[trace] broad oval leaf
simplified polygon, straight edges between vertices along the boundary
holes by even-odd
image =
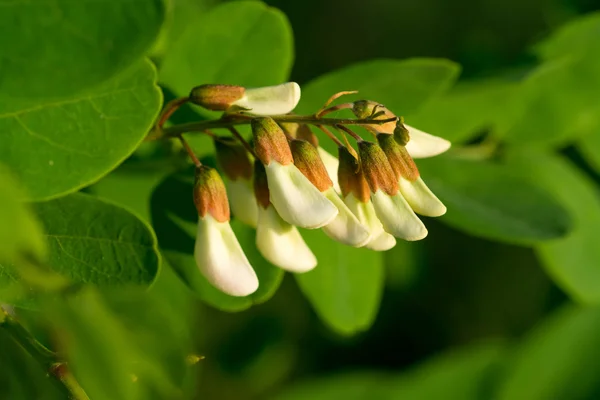
[[[184,31],[176,42],[170,44],[169,50],[165,55],[160,71],[160,81],[180,96],[187,96],[193,87],[208,83],[236,84],[251,87],[263,86],[281,83],[287,79],[293,60],[293,39],[290,25],[283,13],[260,2],[248,1],[239,1],[219,5],[203,16],[199,16],[198,20]]]
[[[147,134],[159,109],[162,97],[155,83],[156,73],[152,64],[146,60],[113,81],[101,87],[67,99],[55,100],[45,99],[33,101],[0,101],[0,160],[17,172],[28,193],[33,200],[43,200],[72,192],[95,181],[115,167],[131,154]]]
[[[44,226],[49,250],[48,265],[55,271],[70,278],[75,282],[92,283],[98,285],[151,284],[157,275],[160,261],[155,237],[151,228],[136,216],[125,209],[89,195],[77,193],[57,199],[34,204],[34,209]]]
[[[512,362],[507,365],[507,377],[500,383],[495,399],[502,400],[522,399],[535,400],[555,399],[560,400],[591,399],[597,397],[598,383],[598,371],[600,367],[600,308],[577,308],[573,306],[567,306],[549,318],[526,337],[524,341],[516,350]]]
[[[300,288],[322,320],[335,331],[341,334],[350,335],[367,330],[373,323],[379,309],[384,283],[384,269],[382,253],[364,249],[353,248],[333,241],[320,231],[315,230],[309,231],[303,230],[302,234],[306,242],[317,258],[318,264],[316,268],[309,272],[295,275],[297,281]]]
[[[535,248],[546,270],[558,286],[579,301],[592,304],[600,304],[600,246],[598,246],[598,230],[600,226],[600,192],[595,186],[593,182],[574,166],[560,157],[538,152],[513,150],[509,155],[508,162],[515,168],[530,176],[556,198],[569,212],[573,219],[572,230],[563,238],[538,244]]]
[[[259,289],[254,293],[245,297],[234,297],[223,293],[211,285],[200,272],[193,256],[198,217],[192,198],[194,170],[185,170],[171,175],[161,182],[153,193],[151,201],[151,210],[152,222],[157,234],[162,253],[178,275],[199,298],[216,308],[227,311],[240,311],[266,301],[273,296],[282,281],[284,271],[268,263],[260,254],[256,248],[254,230],[235,220],[231,220],[231,225],[244,251],[259,278]]]
[[[339,100],[354,99],[369,99],[383,104],[397,115],[407,116],[415,113],[430,100],[450,87],[456,79],[460,69],[458,65],[448,60],[438,59],[415,58],[404,60],[395,60],[383,59],[358,63],[324,75],[303,86],[302,91],[302,97],[296,112],[303,113],[314,113],[322,106],[329,97],[338,92],[352,90],[359,90],[358,94],[350,96],[344,96]]]
[[[34,99],[45,98],[49,99],[81,93],[86,89],[102,82],[141,59],[157,37],[164,17],[164,6],[161,0],[134,1],[128,0],[113,0],[109,2],[85,0],[79,1],[65,0],[43,1],[13,0],[1,2],[0,7],[0,84],[2,97],[17,99],[29,98]]]
[[[474,235],[494,240],[527,245],[564,236],[571,226],[571,219],[569,214],[553,196],[544,190],[526,173],[518,173],[508,167],[488,162],[460,160],[446,156],[429,159],[419,160],[419,166],[424,180],[435,194],[446,204],[448,211],[442,220],[454,227]]]

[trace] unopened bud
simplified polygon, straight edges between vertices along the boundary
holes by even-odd
[[[290,144],[295,166],[302,172],[317,189],[322,192],[332,187],[333,184],[322,161],[316,148],[308,142],[303,140],[292,140]]]
[[[200,217],[203,218],[209,213],[217,222],[225,222],[230,220],[230,213],[228,200],[224,183],[217,171],[213,168],[205,166],[200,166],[196,168],[194,191],[193,195],[196,208]]]
[[[235,139],[228,137],[223,137],[214,140],[217,161],[222,170],[227,178],[235,181],[241,178],[249,180],[252,176],[253,167],[249,152]]]
[[[380,114],[373,120],[384,120],[393,118],[397,118],[397,116],[384,106],[376,102],[368,100],[360,100],[355,102],[352,110],[356,117],[362,119],[368,118],[376,114]],[[365,128],[372,132],[390,133],[389,134],[393,133],[396,126],[395,120],[378,125],[366,125]]]
[[[418,179],[420,174],[416,165],[404,146],[400,145],[395,138],[396,135],[382,134],[378,134],[377,137],[378,142],[381,148],[384,152],[394,172],[396,179],[404,178],[410,181],[414,181]]]
[[[398,192],[399,186],[393,170],[383,150],[375,143],[364,141],[358,143],[360,162],[366,179],[373,194],[380,189],[389,196],[393,196]]]
[[[254,178],[253,182],[254,186],[254,192],[258,205],[265,209],[270,205],[270,192],[268,186],[266,171],[264,166],[259,160],[255,160],[254,165]]]
[[[265,117],[261,118],[256,118],[251,121],[255,151],[258,158],[265,165],[269,165],[271,161],[275,161],[282,165],[290,165],[293,161],[292,154],[285,134],[279,125],[271,117]]]
[[[360,201],[364,203],[368,202],[370,197],[370,190],[367,182],[365,178],[359,162],[355,157],[347,148],[341,146],[338,150],[339,156],[338,179],[342,195],[344,198],[351,193]]]
[[[226,110],[236,102],[244,97],[245,93],[245,88],[241,86],[232,85],[210,84],[206,84],[193,88],[189,96],[190,100],[192,103],[214,111],[222,111]]]
[[[319,147],[319,142],[317,137],[312,131],[307,124],[292,123],[288,122],[287,123],[283,122],[284,123],[279,123],[282,128],[289,136],[300,140],[304,140],[310,143],[315,147]]]
[[[397,143],[402,146],[406,146],[409,143],[410,139],[410,133],[406,126],[405,126],[403,122],[404,122],[402,118],[400,118],[397,122],[396,126],[394,130],[393,135]]]

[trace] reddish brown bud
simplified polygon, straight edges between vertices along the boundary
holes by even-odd
[[[214,140],[217,162],[227,178],[235,181],[239,178],[248,179],[252,177],[253,166],[248,151],[235,139],[228,137],[223,137]]]
[[[370,188],[371,192],[375,193],[379,189],[390,196],[395,195],[399,189],[399,185],[389,161],[381,148],[375,143],[363,141],[358,143],[359,155],[363,172]]]
[[[294,161],[294,165],[298,168],[318,190],[322,192],[333,186],[333,184],[321,159],[316,148],[308,142],[303,140],[292,140],[290,145]]]
[[[209,213],[217,222],[225,222],[230,220],[230,213],[229,204],[224,183],[216,170],[206,166],[201,166],[196,168],[194,191],[194,202],[200,217],[204,217]]]
[[[190,100],[193,104],[199,105],[207,109],[215,111],[222,111],[226,110],[236,101],[242,98],[245,93],[245,88],[240,86],[232,85],[206,84],[193,88],[189,96]]]
[[[258,160],[255,160],[254,165],[254,192],[258,205],[265,209],[269,206],[270,202],[270,194],[268,186],[267,177],[264,165]]]
[[[338,150],[339,156],[338,179],[343,198],[344,197],[351,193],[359,200],[364,203],[368,202],[370,197],[370,190],[359,162],[353,154],[345,147],[339,147]]]
[[[417,167],[412,158],[409,154],[405,147],[400,145],[395,139],[395,135],[383,134],[378,134],[377,136],[378,142],[385,154],[392,168],[397,179],[402,177],[410,181],[414,181],[419,178],[420,175]]]
[[[276,161],[282,165],[287,165],[293,162],[292,154],[285,134],[279,125],[271,117],[265,117],[261,118],[256,118],[251,121],[251,125],[253,134],[255,152],[260,161],[265,165],[269,165],[272,160]]]
[[[376,102],[368,100],[360,100],[355,102],[352,110],[357,117],[362,119],[370,117],[376,114],[381,113],[373,120],[383,120],[393,118],[398,118],[391,111],[384,106]],[[392,134],[396,126],[396,121],[392,122],[387,122],[380,125],[366,125],[365,128],[374,133],[380,132]]]
[[[283,130],[292,138],[301,140],[305,140],[312,144],[313,146],[318,147],[319,144],[317,136],[313,133],[309,126],[305,124],[293,123],[279,123]]]

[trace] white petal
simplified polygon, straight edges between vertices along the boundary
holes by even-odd
[[[256,244],[259,251],[268,261],[277,266],[288,271],[301,273],[311,270],[317,265],[317,259],[308,247],[301,236],[296,227],[289,224],[282,219],[272,205],[265,209],[259,206],[258,215],[258,225],[256,235]]]
[[[425,216],[436,217],[446,214],[446,208],[442,202],[433,194],[420,177],[416,181],[412,182],[404,178],[400,177],[399,184],[402,195],[414,211],[417,213]]]
[[[237,181],[227,180],[226,179],[225,184],[231,210],[235,218],[248,225],[255,228],[257,226],[258,214],[258,208],[251,180],[241,179],[235,180]]]
[[[327,235],[333,239],[344,244],[355,247],[360,247],[365,245],[370,239],[370,234],[368,228],[363,225],[340,198],[333,188],[333,187],[322,193],[338,208],[339,212],[332,222],[322,228]]]
[[[384,231],[382,231],[380,235],[369,242],[365,247],[372,250],[377,251],[384,251],[388,250],[392,248],[396,245],[396,239],[390,234]]]
[[[344,202],[363,225],[367,226],[370,232],[370,240],[364,247],[377,251],[383,251],[388,250],[395,246],[396,242],[395,238],[384,230],[380,220],[377,218],[374,207],[371,201],[364,203],[360,201],[350,194],[344,198]]]
[[[203,274],[211,284],[225,293],[234,296],[246,296],[256,291],[259,284],[257,277],[242,249],[231,227],[229,222],[218,222],[209,214],[199,220],[194,254],[197,265]]]
[[[409,132],[410,139],[406,145],[406,149],[413,158],[425,158],[438,155],[446,151],[451,147],[451,143],[445,139],[427,133],[405,124],[405,125]]]
[[[294,82],[289,82],[280,85],[265,87],[246,89],[244,97],[234,102],[233,105],[246,109],[251,113],[257,115],[277,115],[286,114],[292,111],[296,106],[300,99],[301,91],[299,85]]]
[[[336,192],[341,193],[341,190],[339,184],[338,175],[339,159],[322,148],[318,146],[317,150],[323,162],[327,172],[329,176],[333,183],[333,186]]]
[[[420,240],[427,236],[427,229],[410,207],[409,205],[399,192],[392,196],[387,195],[382,190],[378,190],[370,195],[377,215],[386,231],[396,237],[410,241]]]
[[[265,166],[271,202],[281,217],[287,222],[293,225],[311,229],[322,227],[332,221],[338,213],[337,208],[292,164],[283,166],[274,160],[269,165]]]

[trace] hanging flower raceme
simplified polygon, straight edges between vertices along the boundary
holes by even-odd
[[[427,229],[416,213],[426,216],[441,216],[447,209],[423,182],[413,158],[430,157],[446,151],[450,146],[449,142],[406,125],[387,108],[374,101],[367,100],[331,105],[338,97],[356,92],[342,92],[335,94],[315,113],[303,116],[290,114],[300,100],[300,89],[296,83],[289,82],[281,85],[252,89],[231,85],[204,85],[194,88],[189,96],[171,101],[160,115],[152,131],[152,138],[178,137],[197,167],[194,197],[199,217],[194,255],[199,269],[211,284],[230,295],[243,296],[253,293],[258,287],[258,279],[230,226],[230,204],[234,217],[256,229],[256,247],[266,260],[277,267],[296,273],[308,272],[317,266],[317,259],[300,234],[298,227],[323,230],[331,239],[347,245],[378,251],[388,250],[396,244],[396,238],[412,241],[426,238]],[[193,131],[205,132],[213,137],[218,165],[226,178],[224,183],[216,170],[202,165],[181,135]],[[210,110],[226,112],[220,119],[164,128],[163,124],[176,109],[187,101]],[[338,158],[325,151],[309,125],[318,128],[338,146]],[[361,125],[376,137],[376,142],[367,142],[352,130],[351,125]],[[354,120],[323,117],[336,111],[349,108],[356,115]],[[236,125],[250,123],[252,131],[252,145],[235,129]],[[220,137],[208,129],[227,129],[235,137]],[[341,141],[332,130],[336,128],[346,136]],[[358,153],[347,138],[355,140]]]
[[[197,166],[194,190],[194,200],[199,216],[195,246],[194,255],[198,268],[211,284],[225,293],[234,296],[246,296],[257,290],[259,282],[255,273],[244,253],[229,223],[230,217],[230,211],[224,183],[215,169],[204,166]]]
[[[241,143],[230,137],[219,137],[214,139],[215,151],[217,161],[226,178],[225,183],[230,204],[231,210],[235,218],[248,225],[253,227],[257,227],[258,213],[258,209],[254,195],[254,191],[252,181],[253,168],[251,156]]]
[[[283,220],[271,202],[267,175],[264,165],[257,159],[255,162],[254,191],[258,205],[258,222],[256,234],[256,244],[259,251],[269,262],[283,269],[293,272],[305,272],[314,268],[317,264],[316,258],[304,241],[296,227]]]

